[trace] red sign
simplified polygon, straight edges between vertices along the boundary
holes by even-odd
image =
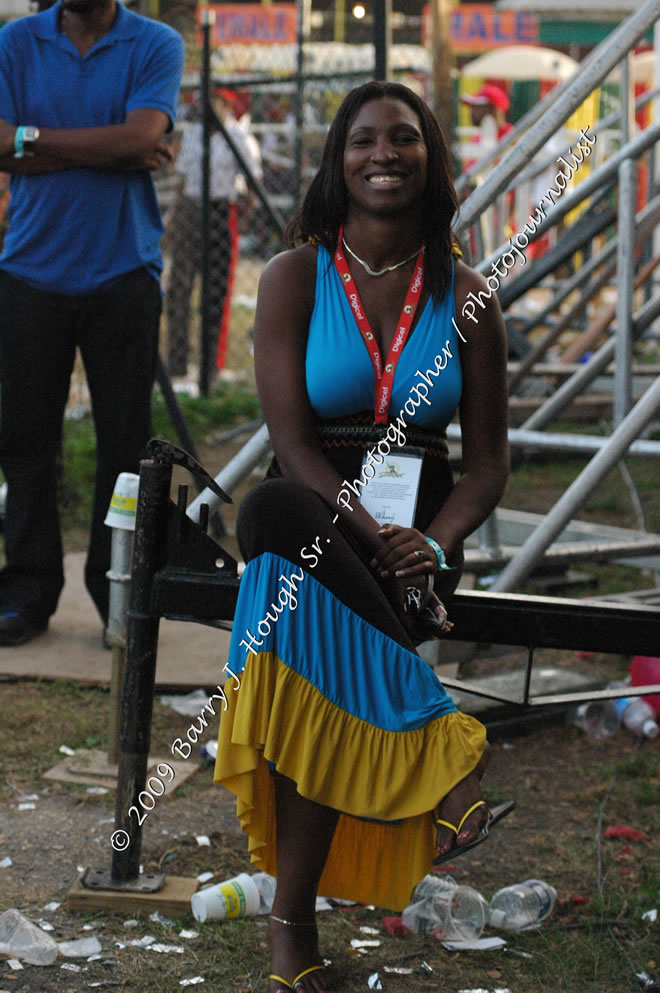
[[[215,13],[215,22],[211,27],[212,48],[232,44],[295,44],[297,40],[297,8],[295,4],[286,3],[260,4],[229,4],[197,7],[198,27],[201,22],[202,11],[209,11]]]
[[[505,45],[518,44],[539,44],[538,20],[535,15],[524,11],[498,10],[488,4],[460,3],[450,11],[450,38],[452,49],[459,52],[481,52]],[[425,6],[423,21],[423,44],[429,45],[431,36],[431,12],[429,6]]]

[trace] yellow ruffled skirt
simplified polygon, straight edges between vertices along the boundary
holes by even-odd
[[[313,575],[279,555],[263,553],[250,561],[242,578],[228,665],[237,678],[226,680],[227,710],[221,714],[215,780],[236,794],[241,829],[248,835],[251,860],[261,870],[277,876],[274,770],[295,781],[300,795],[341,812],[318,892],[399,911],[408,904],[413,888],[432,867],[435,833],[431,813],[443,797],[477,765],[485,744],[485,729],[476,719],[458,712],[430,667],[416,654],[359,616]],[[283,588],[290,590],[290,598],[274,595]]]

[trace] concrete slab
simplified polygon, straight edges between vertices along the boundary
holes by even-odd
[[[59,679],[68,679],[94,685],[108,686],[110,682],[112,653],[103,647],[101,623],[94,606],[85,588],[83,579],[84,553],[71,553],[65,556],[65,587],[56,613],[51,619],[48,632],[25,645],[17,647],[0,647],[0,677]],[[161,620],[156,677],[157,689],[170,688],[174,691],[187,691],[199,687],[214,687],[223,677],[222,669],[228,656],[230,633],[202,625]]]

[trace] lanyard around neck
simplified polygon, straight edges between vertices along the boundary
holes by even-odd
[[[357,289],[342,250],[343,227],[339,232],[338,241],[334,257],[334,262],[344,291],[369,354],[374,371],[374,418],[376,424],[387,423],[395,371],[402,351],[410,332],[423,287],[424,253],[424,245],[420,249],[401,313],[384,368],[380,350],[365,314]]]

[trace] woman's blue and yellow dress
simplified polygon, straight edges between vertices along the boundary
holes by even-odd
[[[418,655],[369,565],[369,557],[337,518],[337,511],[310,488],[283,478],[275,461],[266,480],[247,495],[238,514],[237,535],[246,566],[241,582],[227,667],[237,678],[227,680],[228,709],[221,716],[215,779],[237,795],[237,811],[255,867],[277,876],[273,769],[294,780],[301,795],[341,812],[320,887],[323,894],[400,910],[407,904],[413,887],[430,869],[435,852],[431,812],[450,789],[474,769],[484,749],[485,728],[473,718],[459,712],[428,664]],[[310,324],[306,362],[307,387],[325,454],[349,482],[359,477],[363,453],[384,435],[373,424],[373,369],[329,253],[319,246],[315,306]],[[441,304],[429,299],[401,355],[395,374],[390,420],[403,413],[407,444],[423,445],[426,452],[414,525],[424,532],[453,485],[442,434],[460,399],[461,375],[452,286]],[[410,417],[404,406],[420,373],[432,368],[444,345],[453,356],[429,390],[430,407],[422,403]]]

